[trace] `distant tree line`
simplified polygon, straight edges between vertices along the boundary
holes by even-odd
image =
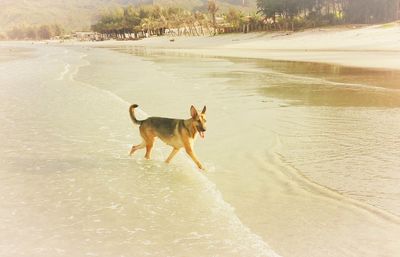
[[[305,27],[327,25],[331,25],[343,23],[357,23],[362,24],[388,22],[399,19],[400,0],[257,0],[257,6],[260,12],[268,18],[272,20],[273,23],[282,25],[286,28],[289,24],[294,30],[297,27]]]
[[[207,35],[214,35],[220,33],[241,32],[245,32],[265,30],[269,29],[269,24],[265,22],[265,17],[255,12],[247,16],[237,8],[231,8],[223,14],[218,14],[219,8],[215,0],[209,0],[206,5],[195,10],[191,11],[176,7],[168,7],[164,8],[156,5],[135,7],[131,6],[123,7],[107,10],[100,15],[97,23],[91,27],[93,31],[101,34],[103,39],[111,38],[122,39],[135,39],[155,35],[162,35],[166,34],[179,36],[184,35],[192,36]]]
[[[343,0],[343,9],[345,17],[345,21],[349,23],[376,23],[387,22],[395,20],[400,19],[400,0]]]
[[[128,37],[136,38],[154,35],[162,35],[166,33],[170,33],[178,35],[202,35],[214,33],[215,28],[215,21],[204,12],[196,11],[191,12],[178,7],[169,7],[165,8],[155,5],[151,6],[143,6],[139,7],[131,6],[123,7],[105,11],[100,15],[99,20],[96,24],[92,25],[92,30],[101,34],[105,37],[112,37],[124,39]],[[209,9],[215,16],[216,9]]]
[[[236,8],[231,8],[223,12],[219,10],[216,0],[210,0],[202,6],[190,11],[177,7],[161,7],[157,5],[120,7],[103,11],[97,18],[98,22],[92,25],[91,30],[98,33],[97,39],[105,39],[114,38],[123,40],[134,39],[156,35],[163,35],[167,34],[179,36],[184,35],[194,36],[203,35],[213,35],[221,33],[284,30],[295,30],[313,27],[352,23],[379,23],[392,21],[400,18],[400,0],[257,0],[257,12],[246,14]],[[16,40],[28,39],[33,40],[49,39],[55,36],[61,36],[65,31],[58,25],[42,25],[40,26],[22,26],[13,28],[0,38],[6,38]]]
[[[8,39],[15,40],[43,40],[50,39],[56,36],[60,36],[64,34],[64,30],[60,25],[54,24],[55,25],[51,25],[29,26],[22,26],[14,27],[8,31],[7,32],[6,34]]]
[[[294,30],[320,26],[353,23],[376,23],[387,22],[399,19],[400,0],[257,0],[258,11],[252,14],[245,14],[238,9],[232,8],[220,14],[216,0],[209,0],[206,6],[190,11],[175,7],[168,7],[164,8],[156,5],[139,7],[129,6],[108,10],[99,16],[99,21],[92,26],[92,30],[99,33],[106,38],[128,39],[154,35],[163,35],[167,33],[177,35],[214,35],[218,33],[243,32],[273,30]]]

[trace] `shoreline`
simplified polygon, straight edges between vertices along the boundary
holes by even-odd
[[[350,67],[372,69],[400,70],[400,52],[396,51],[345,51],[326,51],[310,50],[306,51],[302,50],[279,50],[259,51],[235,49],[235,51],[223,49],[190,49],[172,50],[168,49],[167,51],[209,56],[220,57],[248,58],[255,59],[281,61],[306,62],[345,66]]]
[[[24,58],[28,58],[33,56],[33,50],[26,47],[13,46],[1,45],[0,43],[0,63],[4,63]]]
[[[394,70],[400,70],[400,21],[392,23],[366,26],[349,25],[309,29],[297,32],[257,32],[245,34],[241,33],[223,34],[215,36],[183,37],[164,36],[147,38],[135,41],[119,41],[113,40],[96,42],[80,41],[40,41],[36,42],[28,41],[2,41],[0,45],[17,48],[26,48],[26,43],[33,44],[41,44],[92,47],[105,47],[109,48],[118,47],[137,47],[173,53],[217,57],[221,57],[283,61],[305,62],[329,64],[351,67]]]
[[[78,45],[94,47],[142,47],[170,52],[217,57],[225,57],[248,58],[288,61],[324,63],[353,67],[400,70],[400,22],[386,24],[357,27],[335,27],[312,29],[299,32],[277,32],[269,33],[261,32],[245,34],[226,34],[213,37],[176,37],[168,36],[147,38],[136,41],[117,41],[113,40],[98,42],[67,42],[62,44],[71,45]],[[173,38],[173,43],[169,40]]]

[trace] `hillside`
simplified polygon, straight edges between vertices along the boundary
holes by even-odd
[[[101,10],[120,6],[144,4],[150,4],[154,3],[161,6],[178,6],[189,10],[200,7],[205,4],[208,0],[67,0],[37,0],[33,1],[25,0],[0,0],[0,32],[5,31],[15,26],[24,25],[55,24],[59,24],[69,30],[84,30],[89,28],[91,24],[95,22]],[[222,11],[232,6],[240,8],[247,12],[255,9],[256,4],[256,0],[245,0],[245,5],[243,6],[242,0],[216,0]]]

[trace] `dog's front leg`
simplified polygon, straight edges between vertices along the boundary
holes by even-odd
[[[190,142],[186,142],[184,146],[187,153],[195,163],[198,167],[199,169],[204,170],[204,168],[198,159],[193,150],[192,145]]]
[[[186,151],[188,154],[196,164],[197,165],[199,169],[204,170],[204,168],[200,162],[197,158],[194,152],[192,151],[194,150],[189,149],[191,150],[186,150]]]
[[[179,149],[177,148],[173,148],[172,152],[170,154],[166,160],[164,161],[167,163],[169,163],[176,154],[178,153]]]

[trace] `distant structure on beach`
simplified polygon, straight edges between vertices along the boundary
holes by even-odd
[[[79,32],[74,32],[72,35],[73,38],[75,38],[80,41],[101,41],[102,39],[101,35],[99,33],[90,31],[77,31]]]

